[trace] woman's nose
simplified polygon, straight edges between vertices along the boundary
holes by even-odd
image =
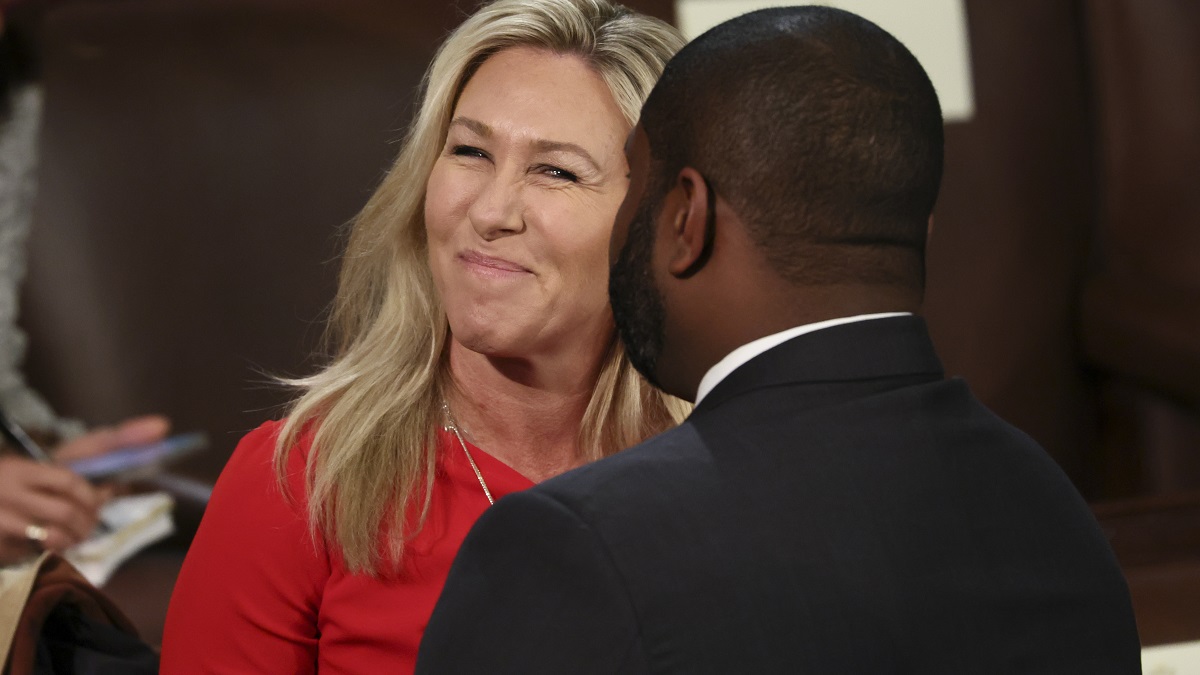
[[[473,227],[480,237],[488,241],[519,233],[524,230],[521,185],[517,182],[500,175],[494,175],[481,189],[469,210],[468,215]]]

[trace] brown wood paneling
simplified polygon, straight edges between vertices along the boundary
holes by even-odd
[[[1112,545],[1128,581],[1142,642],[1145,646],[1195,640],[1200,636],[1200,580],[1200,493],[1180,493],[1170,496],[1115,502],[1095,507],[1095,512]]]
[[[100,424],[140,411],[164,411],[182,428],[209,430],[215,441],[212,451],[189,466],[196,475],[214,479],[240,434],[274,413],[287,394],[269,383],[267,374],[299,375],[310,368],[323,311],[333,294],[339,228],[358,211],[392,158],[420,77],[437,40],[458,17],[452,6],[430,2],[434,12],[412,13],[414,4],[360,0],[315,4],[135,0],[130,2],[71,4],[52,14],[45,28],[45,116],[38,202],[22,317],[32,336],[28,367],[31,381],[64,413]]]
[[[1128,466],[1128,471],[1110,481],[1125,494],[1165,492],[1200,488],[1200,193],[1195,189],[1200,168],[1200,4],[1187,0],[1140,2],[1134,0],[1086,1],[1090,50],[1098,120],[1096,141],[1103,189],[1094,269],[1083,296],[1081,330],[1087,360],[1101,374],[1104,400],[1102,457]]]
[[[964,376],[986,405],[1042,443],[1082,487],[1088,488],[1086,460],[1093,443],[1094,408],[1077,353],[1074,315],[1078,289],[1084,272],[1096,200],[1083,40],[1076,3],[1066,0],[1024,0],[1000,3],[983,0],[966,1],[977,108],[973,121],[947,125],[945,176],[929,247],[926,317],[949,374]]]

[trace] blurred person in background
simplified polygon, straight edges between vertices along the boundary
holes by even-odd
[[[664,63],[684,42],[676,28],[602,0],[501,0],[480,9],[449,36],[427,71],[421,105],[395,165],[352,225],[330,327],[333,359],[321,372],[296,382],[301,392],[284,421],[268,422],[244,438],[223,471],[181,573],[169,609],[163,647],[163,672],[407,672],[413,670],[418,643],[458,547],[470,526],[495,499],[639,442],[678,423],[687,405],[651,388],[632,367],[617,338],[607,295],[608,240],[629,179],[621,147]]]
[[[32,221],[36,183],[37,147],[42,105],[37,52],[33,39],[34,26],[44,8],[40,2],[0,3],[0,411],[51,449],[54,464],[38,463],[5,443],[0,453],[0,565],[16,563],[42,550],[60,552],[86,538],[97,524],[98,510],[109,493],[60,466],[68,461],[102,454],[117,448],[161,440],[170,426],[163,416],[147,416],[86,432],[81,422],[59,418],[42,398],[26,384],[21,371],[27,339],[17,324],[19,291],[25,270],[25,248]]]

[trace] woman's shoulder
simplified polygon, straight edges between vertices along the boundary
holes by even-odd
[[[222,472],[179,575],[169,607],[163,654],[163,672],[210,670],[224,666],[240,672],[267,672],[272,661],[281,669],[297,672],[295,663],[315,663],[318,615],[324,586],[330,575],[329,560],[320,541],[312,537],[303,505],[283,497],[274,463],[275,448],[284,422],[270,420],[244,435]]]
[[[286,420],[268,420],[263,422],[257,427],[243,435],[235,450],[234,455],[256,455],[273,453],[278,437],[284,426]]]
[[[238,450],[246,449],[248,451],[265,448],[273,451],[275,445],[287,422],[286,418],[275,420],[266,420],[243,436],[238,445]]]
[[[225,492],[232,490],[242,492],[247,490],[254,494],[261,494],[264,484],[278,485],[279,473],[276,467],[276,457],[279,438],[286,426],[285,420],[267,420],[243,436],[225,465],[218,482],[218,489],[223,487]],[[311,434],[304,430],[290,447],[284,449],[287,453],[284,475],[287,479],[288,486],[296,496],[303,494],[303,478],[311,443]]]

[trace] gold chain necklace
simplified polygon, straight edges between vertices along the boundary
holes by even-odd
[[[466,443],[463,438],[446,401],[443,398],[442,407],[446,421],[445,428],[453,432],[463,450],[474,473],[490,505],[493,505],[495,502],[491,492]]]

